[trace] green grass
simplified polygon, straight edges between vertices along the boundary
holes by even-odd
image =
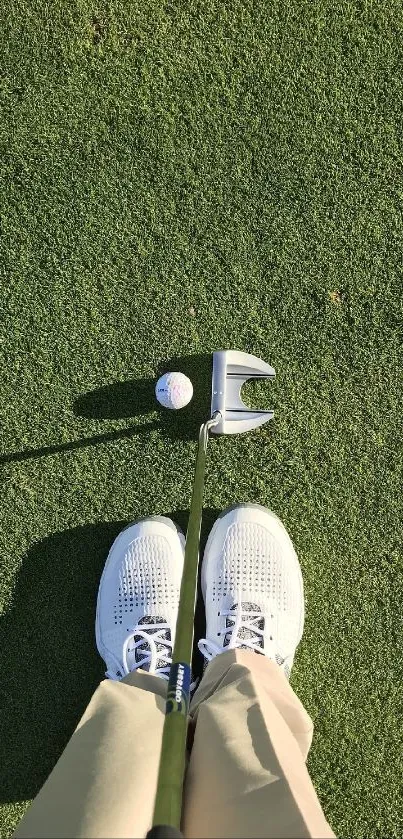
[[[183,525],[189,501],[195,452],[193,415],[169,418],[154,409],[153,380],[169,359],[187,356],[200,401],[209,376],[204,355],[222,346],[250,351],[275,365],[277,377],[263,397],[277,412],[273,423],[248,437],[221,439],[211,446],[206,494],[207,522],[230,502],[252,500],[272,507],[290,530],[302,564],[307,600],[306,628],[291,681],[316,723],[309,768],[330,823],[341,837],[400,837],[403,831],[401,721],[402,650],[401,477],[399,322],[402,316],[402,6],[398,0],[331,0],[162,2],[2,0],[1,57],[1,427],[2,431],[1,622],[2,676],[1,835],[7,837],[55,762],[104,670],[94,649],[93,622],[97,582],[109,544],[124,522],[152,513],[176,514]]]

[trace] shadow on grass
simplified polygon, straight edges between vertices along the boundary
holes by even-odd
[[[159,427],[165,436],[175,439],[197,439],[199,427],[210,415],[212,357],[210,353],[171,358],[161,363],[155,378],[118,382],[89,392],[79,397],[74,404],[73,411],[78,416],[94,419],[111,419],[134,418],[158,410],[159,416],[153,427]],[[168,410],[160,407],[156,401],[155,386],[158,377],[169,370],[182,372],[190,378],[194,387],[193,397],[189,405],[178,411]]]
[[[104,675],[104,665],[95,648],[94,627],[96,599],[100,576],[111,544],[118,533],[128,522],[120,521],[85,525],[52,535],[32,547],[24,560],[18,577],[12,606],[0,620],[0,655],[3,674],[0,718],[1,740],[0,801],[7,802],[26,800],[34,797],[55,764],[79,720],[93,692]],[[195,650],[198,638],[205,632],[204,613],[199,592],[195,625]],[[202,549],[217,512],[207,509],[204,513],[202,533]],[[188,515],[186,511],[165,512],[186,531]],[[194,668],[197,674],[202,673],[199,653],[194,658]]]
[[[210,416],[210,399],[212,358],[211,353],[171,358],[160,365],[155,378],[145,379],[134,379],[105,386],[81,395],[74,402],[73,411],[76,416],[92,419],[130,419],[134,420],[157,410],[158,419],[110,432],[90,436],[74,441],[9,453],[0,456],[0,464],[18,462],[75,450],[87,447],[145,434],[154,429],[160,429],[162,434],[172,439],[197,440],[199,427]],[[158,377],[169,370],[178,370],[185,373],[192,381],[194,388],[193,398],[189,405],[179,411],[172,411],[159,407],[155,397],[155,385]]]
[[[140,427],[135,426],[107,433],[96,435],[65,443],[24,450],[10,453],[0,456],[0,464],[5,464],[15,462],[21,462],[55,454],[72,451],[94,445],[102,444],[136,436],[142,433],[146,433],[157,426],[154,422]]]

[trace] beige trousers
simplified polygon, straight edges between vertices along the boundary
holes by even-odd
[[[312,722],[278,666],[263,656],[247,651],[235,650],[218,655],[208,666],[191,704],[191,722],[195,723],[194,739],[186,774],[182,829],[185,837],[318,837],[322,839],[335,836],[325,818],[305,765],[313,734]],[[144,837],[151,824],[156,787],[164,714],[165,681],[144,672],[135,672],[119,682],[105,680],[100,684],[71,739],[51,774],[19,825],[14,836],[58,839],[62,837]]]

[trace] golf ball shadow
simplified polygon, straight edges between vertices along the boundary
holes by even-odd
[[[106,419],[135,419],[151,413],[159,415],[156,421],[153,416],[149,423],[142,423],[139,427],[139,432],[157,428],[165,435],[174,439],[196,439],[200,426],[210,414],[212,354],[203,354],[170,358],[160,363],[153,378],[133,379],[104,386],[81,395],[74,402],[73,411],[76,416],[99,420]],[[167,409],[158,404],[155,394],[155,384],[161,376],[170,371],[179,371],[189,378],[193,386],[193,397],[188,405],[178,410]]]

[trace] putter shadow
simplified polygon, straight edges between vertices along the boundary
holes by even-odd
[[[1,745],[0,802],[5,803],[30,799],[34,797],[48,776],[74,730],[94,691],[104,676],[104,664],[96,650],[94,633],[95,611],[99,581],[110,546],[118,533],[127,525],[127,521],[92,523],[53,534],[35,545],[28,551],[19,573],[11,607],[0,620],[0,665],[7,676],[3,679],[0,715]],[[202,674],[202,661],[197,649],[197,640],[205,634],[204,608],[199,585],[196,611],[193,668],[196,676]],[[201,555],[210,529],[218,514],[217,510],[207,509],[203,511]],[[174,521],[186,532],[189,511],[162,512]]]
[[[70,442],[37,448],[32,448],[10,453],[0,456],[0,465],[15,462],[22,462],[27,460],[34,459],[59,453],[72,451],[86,447],[138,436],[142,433],[146,433],[158,425],[152,422],[140,427],[135,426],[85,438]]]

